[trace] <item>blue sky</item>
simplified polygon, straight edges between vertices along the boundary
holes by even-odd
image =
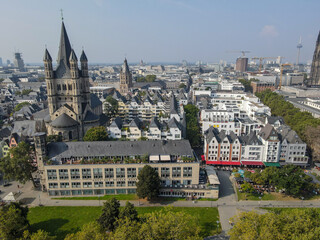
[[[15,49],[22,52],[25,62],[42,62],[45,44],[53,58],[56,59],[61,25],[60,9],[63,9],[66,28],[72,45],[79,56],[83,46],[90,62],[113,63],[121,63],[126,55],[129,62],[138,62],[141,58],[146,62],[180,62],[184,59],[191,62],[199,60],[206,62],[217,62],[221,59],[233,62],[240,54],[227,52],[231,50],[251,50],[249,57],[260,56],[274,57],[279,55],[285,57],[285,62],[295,62],[297,51],[296,46],[301,35],[302,37],[301,61],[305,62],[312,59],[315,43],[320,27],[320,0],[170,0],[24,0],[0,0],[0,20],[1,24],[0,45],[0,58],[12,60]]]

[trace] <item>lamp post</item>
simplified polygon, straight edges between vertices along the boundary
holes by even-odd
[[[220,224],[219,220],[216,221],[217,225],[217,231],[219,228],[219,222]]]

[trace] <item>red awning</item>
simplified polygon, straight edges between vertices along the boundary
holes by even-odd
[[[260,161],[241,161],[242,165],[254,165],[263,166],[264,164]]]
[[[241,163],[240,162],[224,161],[206,161],[206,164],[222,165],[239,165],[240,167]]]

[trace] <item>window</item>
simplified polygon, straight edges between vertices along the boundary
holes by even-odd
[[[103,187],[103,182],[95,182],[94,185],[94,187]]]
[[[49,169],[48,168],[47,173],[48,180],[56,180],[57,178],[57,174],[55,169]]]
[[[59,179],[61,180],[65,179],[69,179],[68,172],[68,170],[66,169],[59,169]]]
[[[105,168],[105,178],[114,178],[114,169],[112,168]]]
[[[116,178],[125,178],[125,168],[116,168]]]
[[[71,179],[80,179],[80,173],[79,169],[71,169],[70,171]]]
[[[125,181],[117,181],[117,187],[125,187],[126,185]]]
[[[72,188],[80,188],[81,186],[80,182],[72,182]]]
[[[58,183],[49,183],[49,188],[58,188]]]
[[[105,184],[106,187],[114,187],[114,181],[106,181]]]
[[[172,170],[172,177],[181,177],[181,167],[173,167]]]
[[[127,177],[130,178],[136,178],[136,168],[128,168],[127,171]]]
[[[183,177],[192,177],[192,167],[184,167],[183,170]]]
[[[93,168],[93,174],[95,179],[98,178],[103,178],[102,169],[100,168]]]
[[[92,186],[92,182],[83,182],[83,188],[91,188]]]
[[[91,169],[82,169],[82,178],[85,179],[91,179]]]
[[[134,181],[128,181],[128,186],[136,186],[136,182]]]
[[[161,170],[161,177],[167,178],[170,177],[170,169],[165,167],[162,167]]]
[[[70,187],[68,182],[61,182],[60,184],[60,188],[69,188]]]

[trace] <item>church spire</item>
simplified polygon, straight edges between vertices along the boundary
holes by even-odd
[[[71,46],[65,27],[64,23],[62,20],[61,32],[59,49],[57,63],[59,66],[62,61],[64,62],[66,66],[70,67],[69,59],[71,52]]]
[[[122,72],[125,73],[129,73],[130,72],[129,69],[126,57],[125,59],[122,67]]]

